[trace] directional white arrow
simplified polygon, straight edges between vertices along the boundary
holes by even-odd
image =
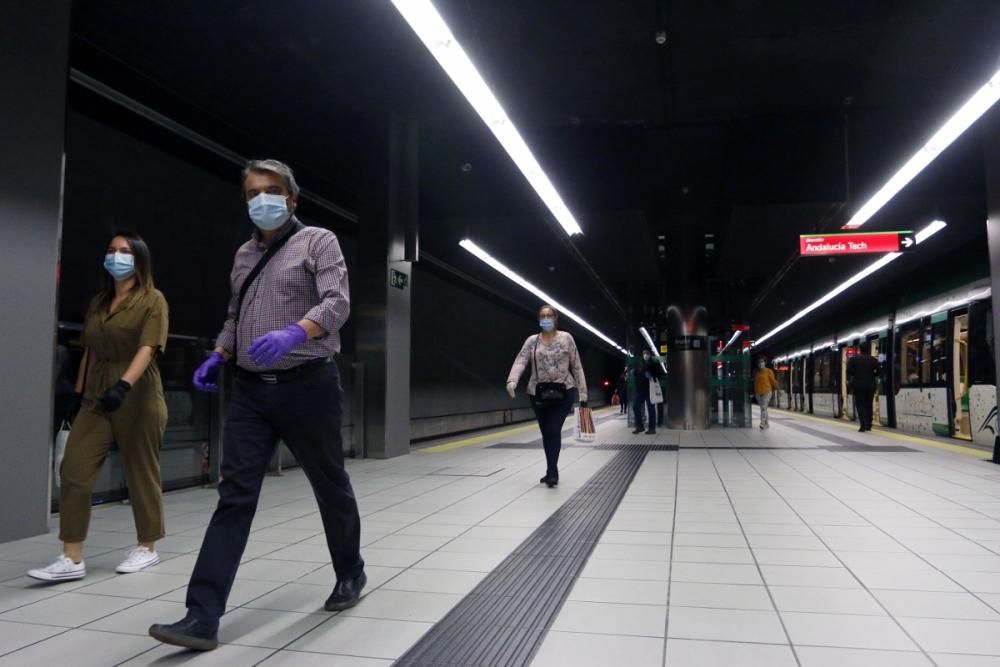
[[[910,237],[906,237],[902,239],[901,238],[900,244],[907,248],[908,248],[914,245],[915,241]]]

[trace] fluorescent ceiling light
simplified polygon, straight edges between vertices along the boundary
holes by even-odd
[[[731,337],[727,343],[720,352],[720,355],[724,353],[740,336],[743,332],[740,330],[736,330]]]
[[[557,221],[569,235],[582,234],[581,228],[498,101],[446,24],[430,0],[392,0],[393,4],[486,124]]]
[[[627,350],[618,344],[552,297],[494,258],[472,241],[464,238],[459,245],[495,270],[523,288],[557,309],[561,315],[573,320],[596,336],[627,356]]]
[[[645,328],[640,326],[639,331],[645,340],[651,351],[654,356],[659,357],[659,352],[652,340],[651,336]],[[660,365],[665,374],[668,371],[664,363],[660,361]]]
[[[855,229],[862,226],[957,138],[1000,99],[1000,70],[998,70],[987,83],[978,90],[883,186],[876,194],[857,211],[844,227],[846,229]]]
[[[758,347],[763,342],[780,332],[864,279],[890,263],[902,255],[902,253],[896,252],[884,255],[867,267],[853,276],[843,283],[827,293],[819,299],[799,312],[791,318],[756,340],[754,347]],[[946,226],[944,222],[938,220],[933,222],[915,235],[918,245]]]

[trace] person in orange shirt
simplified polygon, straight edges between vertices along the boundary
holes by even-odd
[[[754,375],[754,392],[761,410],[760,429],[764,430],[769,428],[768,417],[768,406],[774,392],[778,391],[780,387],[773,371],[767,367],[766,359],[762,357],[758,359],[757,368]]]

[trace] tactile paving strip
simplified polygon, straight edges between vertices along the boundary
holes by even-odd
[[[895,445],[874,445],[834,434],[793,423],[785,424],[785,426],[823,439],[840,446],[821,445],[816,448],[834,451],[840,451],[873,452],[877,451],[890,452],[917,452],[921,450]]]
[[[643,447],[623,449],[578,490],[470,593],[395,663],[395,667],[442,667],[446,666],[521,667],[529,664],[649,450]]]

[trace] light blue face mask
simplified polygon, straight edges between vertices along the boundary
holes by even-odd
[[[134,262],[134,255],[116,252],[107,254],[104,261],[104,267],[116,281],[126,280],[135,273]]]
[[[543,318],[539,320],[539,325],[542,330],[546,332],[551,332],[555,327],[554,320],[550,318]]]
[[[278,229],[289,219],[290,215],[287,204],[287,197],[283,195],[261,193],[248,201],[248,212],[252,221],[259,229],[267,231]]]

